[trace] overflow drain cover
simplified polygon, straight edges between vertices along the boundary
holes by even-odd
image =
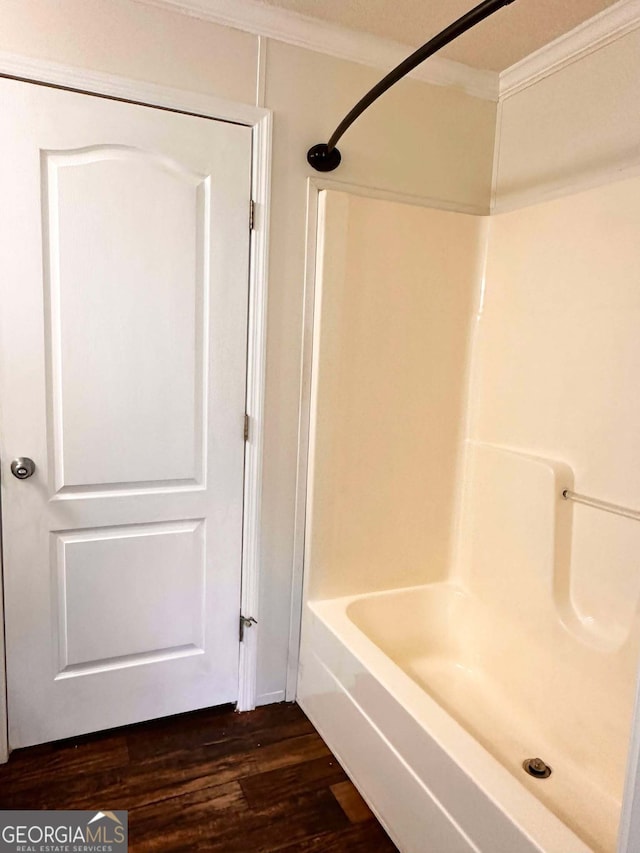
[[[546,778],[550,776],[552,771],[550,767],[540,758],[532,758],[524,760],[523,764],[524,770],[530,775],[536,778]]]

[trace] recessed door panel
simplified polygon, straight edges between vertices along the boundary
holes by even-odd
[[[206,296],[204,275],[209,266],[209,176],[192,172],[184,165],[151,152],[123,146],[99,146],[72,151],[43,152],[44,220],[50,383],[50,439],[56,492],[76,487],[201,481],[204,389],[202,309]]]
[[[147,662],[152,655],[157,658],[178,653],[201,653],[204,648],[205,627],[203,618],[205,609],[204,520],[118,527],[54,534],[55,560],[57,568],[59,675],[74,675]]]

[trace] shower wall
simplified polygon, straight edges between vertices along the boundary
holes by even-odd
[[[640,510],[640,397],[636,391],[640,360],[640,240],[640,178],[632,178],[486,219],[328,192],[322,194],[318,280],[316,295],[306,567],[308,599],[323,599],[450,579],[468,590],[494,636],[501,666],[491,675],[521,700],[529,716],[533,753],[539,747],[557,771],[558,783],[590,803],[589,818],[571,824],[595,850],[614,850],[623,792],[640,641],[640,524],[631,519],[561,499],[564,488]],[[472,639],[480,650],[487,635]]]
[[[358,593],[441,579],[451,570],[469,580],[482,553],[482,563],[500,565],[509,531],[497,525],[503,539],[491,546],[478,529],[477,513],[492,511],[491,477],[529,476],[507,496],[513,507],[523,506],[543,483],[542,465],[553,480],[550,493],[527,509],[528,560],[534,547],[555,549],[554,502],[560,486],[631,507],[640,507],[640,445],[637,440],[640,400],[635,390],[640,362],[640,291],[637,286],[640,252],[636,226],[640,216],[640,179],[636,177],[487,219],[332,192],[322,192],[320,264],[315,308],[314,399],[308,553],[313,598]],[[572,509],[570,553],[560,584],[578,622],[606,647],[623,643],[631,630],[640,598],[640,577],[634,555],[640,550],[640,524],[578,505]],[[531,462],[491,451],[491,447],[514,451]],[[461,502],[462,528],[456,527],[458,498]]]
[[[469,335],[482,269],[485,219],[468,215],[325,191],[321,194],[320,259],[316,289],[312,425],[306,552],[308,595],[314,599],[420,584],[444,578],[449,568],[454,534],[459,452],[463,436]]]
[[[484,299],[474,346],[469,433],[471,441],[505,447],[566,464],[572,468],[575,491],[619,504],[640,509],[640,445],[638,438],[640,403],[637,387],[640,364],[640,289],[637,282],[640,265],[640,179],[633,178],[491,218]],[[576,504],[573,509],[573,537],[568,582],[571,601],[580,619],[605,641],[622,642],[634,621],[640,595],[637,555],[640,551],[640,526],[635,522]],[[528,500],[525,481],[511,497],[515,505]],[[462,562],[468,566],[472,558],[462,551]]]

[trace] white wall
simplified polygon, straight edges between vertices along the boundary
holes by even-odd
[[[306,178],[314,172],[306,165],[305,152],[312,143],[323,141],[354,102],[382,75],[380,71],[273,41],[265,42],[264,77],[259,80],[258,37],[127,0],[0,0],[0,50],[36,57],[252,103],[264,88],[266,107],[275,110],[271,258],[269,296],[261,589],[258,691],[264,701],[282,699],[286,672],[292,565],[305,239]],[[405,79],[358,121],[341,145],[345,163],[335,175],[338,180],[448,202],[465,209],[486,210],[489,204],[496,105],[453,90]]]
[[[640,75],[638,69],[640,50],[640,27],[616,40],[570,63],[544,78],[503,99],[498,114],[495,195],[496,210],[509,209],[584,187],[605,183],[616,177],[632,174],[640,169]]]

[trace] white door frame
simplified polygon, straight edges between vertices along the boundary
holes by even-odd
[[[167,87],[136,80],[0,51],[0,75],[36,84],[42,84],[173,111],[245,125],[252,128],[252,196],[255,206],[254,229],[251,233],[246,406],[250,420],[249,435],[245,448],[244,503],[241,613],[259,618],[260,507],[262,491],[267,290],[271,163],[272,115],[270,110],[199,93]],[[255,708],[256,690],[258,625],[245,633],[244,642],[240,643],[238,709],[242,711]],[[0,763],[8,760],[6,685],[6,666],[4,644],[4,631],[0,630]],[[0,628],[4,623],[2,588],[0,583]]]

